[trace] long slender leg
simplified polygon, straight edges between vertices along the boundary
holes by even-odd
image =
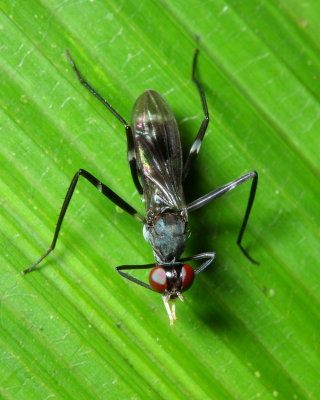
[[[156,264],[148,264],[144,265],[125,265],[116,267],[116,271],[122,276],[131,281],[137,284],[153,291],[155,290],[149,285],[143,282],[124,272],[123,271],[123,270],[140,269],[148,269],[152,268],[156,266]]]
[[[187,210],[190,212],[198,209],[209,203],[213,200],[217,198],[222,196],[228,192],[232,190],[248,180],[252,179],[251,188],[246,210],[244,217],[237,240],[237,243],[243,253],[251,262],[255,264],[260,264],[251,257],[242,245],[242,240],[247,224],[254,200],[257,186],[258,182],[258,174],[255,170],[242,176],[237,179],[218,188],[214,190],[194,201],[187,206]]]
[[[143,190],[139,181],[137,171],[135,152],[134,147],[133,136],[131,128],[120,114],[99,94],[83,77],[72,58],[69,52],[66,50],[66,55],[77,77],[81,84],[101,102],[125,127],[127,139],[127,148],[128,160],[130,167],[132,178],[137,189],[140,194],[142,194]]]
[[[191,148],[187,159],[184,166],[183,173],[183,179],[185,179],[190,169],[191,165],[198,154],[201,146],[202,141],[209,123],[209,114],[205,94],[203,90],[202,85],[196,77],[196,73],[197,59],[199,51],[200,50],[196,49],[193,60],[192,71],[192,80],[197,87],[198,91],[200,95],[202,106],[204,114],[204,118],[201,125],[195,140]]]
[[[58,237],[62,223],[76,186],[78,181],[79,177],[82,176],[86,179],[92,184],[103,194],[107,197],[114,203],[128,213],[136,218],[143,223],[143,218],[139,215],[137,211],[121,198],[107,186],[101,182],[91,174],[85,170],[81,169],[74,175],[68,190],[60,212],[53,239],[51,244],[47,251],[31,266],[22,272],[25,274],[29,272],[35,268],[44,258],[54,250]]]
[[[177,261],[182,262],[193,260],[197,260],[204,259],[206,260],[201,264],[199,268],[198,268],[194,271],[195,275],[199,274],[201,272],[205,269],[214,261],[215,257],[215,253],[213,252],[205,252],[207,253],[202,253],[192,256],[184,258],[182,258]]]

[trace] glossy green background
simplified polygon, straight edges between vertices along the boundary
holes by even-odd
[[[320,280],[319,259],[319,166],[320,90],[319,69],[320,6],[318,1],[180,1],[33,1],[1,1],[1,182],[1,281],[0,290],[1,396],[5,399],[252,399],[318,399],[320,394],[319,321]],[[152,88],[164,94],[177,116],[185,152],[190,146],[203,117],[198,95],[190,79],[191,60],[195,46],[200,47],[199,76],[204,86],[212,119],[199,157],[185,188],[189,201],[253,169],[260,172],[259,190],[244,242],[261,265],[255,267],[243,257],[235,242],[245,208],[249,184],[190,216],[191,235],[185,255],[211,250],[217,253],[216,263],[198,278],[177,309],[179,321],[170,329],[161,297],[122,279],[114,270],[116,265],[153,262],[152,251],[143,240],[139,224],[119,210],[84,181],[80,183],[69,210],[57,248],[37,272],[23,277],[20,272],[36,260],[49,245],[62,201],[73,174],[80,168],[85,168],[106,183],[131,204],[143,212],[143,206],[134,188],[126,161],[126,141],[123,126],[77,82],[65,58],[64,50],[69,49],[84,74],[125,118],[129,119],[134,100],[145,89]]]

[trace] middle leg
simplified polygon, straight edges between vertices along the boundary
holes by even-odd
[[[217,198],[222,196],[228,192],[234,189],[243,183],[251,179],[252,181],[249,197],[245,214],[240,230],[237,240],[237,243],[243,253],[251,262],[255,264],[260,264],[252,258],[242,245],[242,240],[247,224],[254,200],[256,192],[258,181],[258,174],[255,170],[242,176],[212,191],[187,205],[188,212],[196,210],[204,206],[212,201]]]
[[[115,204],[134,217],[141,222],[144,221],[143,217],[132,207],[130,205],[103,183],[86,170],[80,169],[74,176],[71,182],[66,195],[59,215],[54,234],[52,242],[50,246],[46,252],[33,264],[28,268],[23,271],[23,274],[29,273],[45,258],[54,250],[64,218],[71,200],[80,176],[84,177],[87,180],[93,185],[104,195],[108,198]]]

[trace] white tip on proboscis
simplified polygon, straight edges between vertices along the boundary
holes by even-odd
[[[163,295],[162,298],[167,312],[169,317],[170,322],[170,326],[173,326],[175,320],[177,320],[176,313],[176,300],[170,300],[170,295]],[[178,298],[182,301],[184,301],[183,295],[179,293],[178,296]],[[172,305],[170,309],[169,299],[172,303]]]

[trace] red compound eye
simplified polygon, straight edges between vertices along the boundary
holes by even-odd
[[[188,265],[183,265],[181,271],[182,289],[182,291],[184,291],[188,289],[192,284],[194,279],[194,271],[192,267]]]
[[[167,281],[166,272],[164,268],[162,267],[154,267],[150,272],[149,277],[149,281],[151,286],[156,292],[163,293],[167,288]]]

